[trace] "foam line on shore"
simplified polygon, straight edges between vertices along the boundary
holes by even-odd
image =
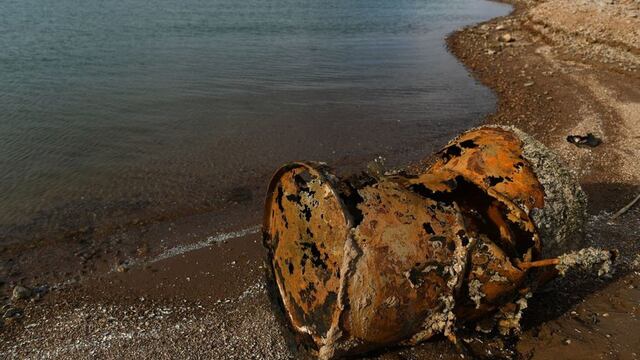
[[[216,234],[208,237],[204,240],[196,243],[184,245],[180,245],[167,250],[147,262],[150,263],[154,263],[162,260],[180,255],[197,250],[219,243],[233,239],[240,238],[248,235],[257,234],[260,230],[260,225],[256,225],[247,228],[232,232]]]
[[[260,225],[254,225],[254,226],[231,232],[224,232],[209,236],[204,240],[195,243],[183,245],[179,245],[169,249],[154,257],[147,261],[139,261],[132,259],[125,261],[126,266],[129,267],[144,264],[151,264],[170,258],[201,249],[215,244],[219,244],[226,241],[239,238],[258,233],[261,227]],[[110,271],[117,271],[117,267],[116,267]]]

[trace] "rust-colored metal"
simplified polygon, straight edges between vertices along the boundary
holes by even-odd
[[[523,139],[508,129],[485,127],[463,134],[434,156],[430,165],[415,174],[399,173],[392,175],[376,174],[343,180],[336,178],[323,163],[295,163],[283,166],[274,176],[268,190],[264,222],[264,243],[269,252],[268,267],[272,272],[279,299],[292,329],[309,339],[313,351],[321,358],[331,358],[359,353],[398,343],[415,344],[440,332],[455,341],[455,325],[487,317],[491,313],[502,333],[517,327],[520,312],[526,305],[526,298],[535,287],[535,279],[545,278],[543,266],[558,264],[556,259],[540,260],[543,245],[530,212],[545,207],[545,190],[533,166],[525,157]]]
[[[448,190],[447,183],[459,175],[490,194],[499,194],[513,202],[520,208],[526,211],[535,208],[542,208],[544,204],[544,190],[528,161],[523,156],[523,142],[514,132],[498,127],[484,127],[463,134],[451,142],[443,149],[436,154],[431,165],[420,177],[420,182],[428,183],[436,189]]]
[[[274,176],[268,191],[264,223],[265,243],[270,252],[271,264],[281,298],[292,325],[296,331],[311,335],[316,342],[325,336],[339,312],[337,301],[344,244],[350,232],[353,222],[337,192],[334,178],[323,165],[314,163],[295,163],[283,166]]]
[[[460,206],[470,235],[478,240],[478,245],[472,249],[470,256],[470,269],[466,281],[466,296],[459,296],[455,313],[459,318],[474,319],[496,309],[504,303],[504,298],[513,297],[517,295],[527,271],[518,267],[517,264],[537,259],[541,251],[541,242],[534,223],[529,214],[531,209],[544,207],[544,190],[528,160],[523,157],[523,141],[514,133],[503,128],[485,127],[463,134],[451,142],[434,156],[430,166],[416,177],[408,179],[409,188],[429,196],[455,202]]]
[[[464,270],[465,248],[468,244],[463,221],[455,205],[442,203],[407,191],[399,184],[387,180],[360,190],[363,200],[359,207],[362,212],[362,220],[353,233],[353,247],[357,252],[357,264],[348,280],[346,293],[350,306],[344,317],[343,330],[350,338],[359,340],[362,347],[381,344],[390,344],[402,341],[416,342],[444,329],[449,319],[440,317],[451,309],[453,296]]]

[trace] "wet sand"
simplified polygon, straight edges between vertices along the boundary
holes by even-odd
[[[531,299],[523,320],[523,335],[505,339],[465,336],[476,356],[533,359],[571,358],[576,359],[637,359],[640,355],[640,264],[634,263],[640,253],[640,205],[611,222],[610,216],[640,192],[640,79],[637,38],[627,38],[629,29],[640,29],[638,5],[630,1],[610,2],[590,1],[574,2],[515,2],[513,14],[460,30],[447,39],[448,46],[477,79],[495,91],[499,97],[498,109],[484,120],[488,123],[514,125],[528,132],[559,153],[579,177],[589,196],[589,220],[585,233],[585,244],[619,250],[620,254],[613,277],[597,279],[579,274],[555,281]],[[237,199],[218,211],[171,222],[134,227],[108,245],[121,250],[117,255],[87,252],[74,256],[87,258],[81,274],[72,273],[61,258],[60,269],[34,266],[34,273],[41,271],[60,285],[41,300],[15,302],[23,315],[18,319],[6,321],[1,331],[0,354],[7,358],[260,358],[271,359],[299,357],[270,305],[262,273],[262,249],[256,220],[262,215],[259,202],[249,201],[239,191]],[[414,348],[393,349],[370,357],[383,359],[461,358],[454,348],[444,339],[436,339]],[[579,148],[567,142],[566,135],[592,132],[604,141],[596,148]],[[571,19],[571,29],[584,28],[573,33],[562,25]],[[158,240],[164,245],[157,248],[145,245]],[[507,32],[515,41],[499,41]],[[606,19],[619,19],[625,13],[623,25]],[[29,284],[37,285],[37,276]]]

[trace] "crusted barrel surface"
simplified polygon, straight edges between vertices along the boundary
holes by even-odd
[[[544,270],[545,265],[558,263],[559,259],[543,259],[546,240],[557,248],[581,221],[577,215],[583,210],[582,192],[574,178],[564,171],[548,149],[516,130],[497,127],[482,127],[462,134],[433,156],[426,166],[417,171],[384,172],[372,164],[369,174],[340,180],[322,163],[295,163],[286,165],[275,173],[268,190],[264,221],[264,243],[268,250],[268,264],[278,291],[279,301],[293,330],[311,339],[313,353],[324,359],[357,354],[396,344],[414,344],[442,333],[455,342],[455,328],[478,321],[489,322],[502,333],[518,331],[520,316],[532,291],[555,274],[554,270]],[[559,223],[554,227],[545,227],[543,240],[540,235],[540,224],[550,224],[549,218]],[[558,177],[559,187],[550,183],[552,176]]]
[[[345,329],[351,337],[360,341],[379,345],[390,344],[408,339],[424,330],[438,332],[444,329],[446,321],[440,324],[440,316],[448,307],[447,301],[452,297],[463,268],[462,260],[455,262],[454,258],[461,258],[468,243],[462,218],[453,206],[444,204],[407,191],[395,182],[385,181],[359,191],[363,199],[359,206],[364,218],[356,229],[354,239],[361,252],[355,263],[353,275],[349,279],[348,295],[350,307],[345,320]]]
[[[337,310],[336,305],[339,287],[339,274],[344,244],[351,226],[351,219],[335,189],[331,176],[322,165],[310,163],[294,163],[281,168],[274,176],[268,192],[264,224],[265,242],[271,253],[271,264],[277,285],[283,304],[293,326],[298,331],[306,333],[317,339],[325,336],[330,327]]]

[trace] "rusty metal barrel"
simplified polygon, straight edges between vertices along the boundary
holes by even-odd
[[[325,164],[308,162],[285,165],[275,173],[268,189],[263,227],[264,244],[268,251],[267,266],[271,273],[278,300],[293,331],[309,343],[313,353],[324,359],[356,354],[398,344],[414,344],[440,333],[455,341],[455,328],[461,324],[490,318],[503,333],[517,328],[520,313],[545,270],[531,265],[565,245],[581,225],[586,199],[574,178],[545,147],[514,128],[482,127],[460,135],[418,168],[379,175],[338,179]]]

